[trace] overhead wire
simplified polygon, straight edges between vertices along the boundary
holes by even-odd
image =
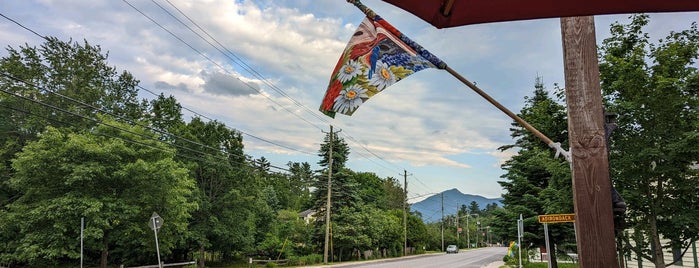
[[[193,50],[228,74],[233,75],[231,72],[210,58],[177,35],[152,18],[136,7],[131,4],[128,0],[121,0],[142,15],[148,19],[162,29]],[[245,85],[251,89],[259,93],[264,97],[273,103],[312,126],[322,130],[322,128],[318,127],[313,123],[295,113],[285,106],[276,101],[265,94],[260,90],[242,81],[239,77],[234,77],[241,81]]]
[[[94,118],[89,117],[69,111],[59,107],[30,98],[0,88],[0,91],[12,96],[41,105],[51,109],[92,121],[92,122],[114,128],[124,132],[160,142],[180,149],[200,154],[211,156],[220,160],[226,161],[229,159],[226,158],[179,145],[151,137],[125,129],[106,123]],[[39,90],[51,93],[65,99],[69,100],[97,111],[99,111],[121,120],[127,121],[127,123],[139,126],[154,132],[178,138],[198,146],[206,147],[229,156],[242,157],[242,161],[250,161],[243,156],[230,154],[219,149],[183,138],[173,134],[144,125],[114,114],[104,110],[74,99],[33,84],[5,73],[0,73],[3,76],[13,80],[35,88]],[[287,169],[281,168],[270,164],[269,166],[278,169],[288,171]]]
[[[277,143],[257,136],[244,132],[240,130],[231,128],[227,126],[227,128],[238,131],[248,136],[267,143],[280,147],[301,153],[311,155],[313,155],[313,153],[306,152],[298,149]],[[48,38],[27,27],[20,23],[8,17],[1,13],[0,12],[0,16],[16,24],[22,28],[30,32],[43,39],[48,40]],[[182,108],[211,121],[215,121],[214,120],[199,113],[195,112],[188,108],[184,107]],[[157,97],[159,95],[152,91],[145,88],[137,84],[137,87],[146,91],[152,94]]]
[[[148,144],[123,137],[116,136],[107,134],[102,132],[91,131],[90,133],[96,135],[117,139],[131,143],[140,145],[148,147],[157,150],[162,151],[166,151],[165,149]],[[75,126],[75,124],[71,122],[67,122],[59,120],[20,109],[1,104],[0,103],[0,107],[23,113],[29,115],[45,119],[51,121],[60,123],[64,125],[71,125]],[[196,161],[200,161],[205,162],[210,161],[210,159],[183,154],[177,156]],[[233,166],[231,166],[232,169],[247,172],[249,171]],[[287,171],[289,170],[271,165],[270,167]],[[42,102],[37,101],[36,104],[42,104]],[[60,109],[57,111],[65,112],[64,110]],[[122,128],[118,128],[116,129],[123,130]]]
[[[239,64],[244,65],[247,71],[252,73],[266,84],[282,95],[288,98],[293,102],[306,110],[311,111],[302,104],[289,96],[280,89],[269,82],[256,71],[214,38],[206,31],[178,8],[169,1],[165,0],[176,9],[184,16],[204,32],[208,36],[213,40],[220,45],[238,60],[233,62],[240,62]],[[194,51],[226,72],[230,74],[228,70],[197,49],[150,17],[126,0],[121,0],[145,17]],[[266,98],[275,104],[291,113],[307,123],[319,129],[322,129],[304,118],[289,110],[285,107],[267,96],[260,91],[246,83],[244,84],[252,89],[257,91]],[[395,167],[402,168],[387,160],[370,150],[365,146],[350,135],[344,134],[351,141],[358,145],[375,157],[390,164]],[[271,144],[280,147],[306,154],[313,154],[302,151],[261,138],[254,135],[237,130],[244,134],[254,138]],[[8,17],[1,13],[1,16],[43,39],[47,39],[46,37],[39,34],[35,31]],[[390,169],[380,164],[363,154],[358,152],[354,152],[363,156],[375,164],[385,169]],[[207,119],[213,120],[205,116],[190,109],[183,107],[184,109]],[[150,91],[139,85],[136,86],[147,91],[157,96],[154,92]],[[418,180],[423,186],[428,187],[427,185]],[[321,121],[328,122],[323,117]],[[311,112],[314,116],[317,114]],[[163,7],[158,4],[161,9]],[[190,31],[194,31],[188,27]],[[214,45],[207,41],[210,45]],[[172,17],[172,14],[168,12]]]
[[[272,83],[270,81],[239,57],[233,52],[221,43],[207,31],[181,10],[170,1],[166,0],[165,1],[200,30],[208,37],[221,47],[221,48],[227,52],[222,51],[215,46],[210,42],[200,35],[190,27],[159,4],[154,0],[150,0],[164,11],[206,42],[220,52],[229,59],[240,66],[254,76],[262,81],[272,89],[281,95],[293,102],[293,103],[326,124],[331,124],[326,118],[318,115],[315,111],[311,110],[301,103],[289,95],[283,90]],[[231,58],[232,55],[235,59]]]
[[[239,129],[235,129],[228,126],[225,127],[239,132],[247,136],[276,146],[308,155],[313,155],[314,153],[307,152],[302,150],[274,142],[257,136],[246,132]],[[180,106],[185,110],[202,118],[204,118],[210,121],[217,121],[209,117],[193,110],[184,106]],[[159,95],[148,89],[142,86],[137,85],[138,88],[143,90],[155,96],[159,96]]]
[[[290,96],[281,89],[272,83],[229,49],[221,43],[207,31],[175,5],[168,0],[164,0],[190,22],[194,25],[208,37],[222,48],[219,48],[213,44],[161,5],[154,0],[150,0],[157,6],[189,30],[233,62],[237,64],[278,93],[291,101],[299,107],[307,111],[311,114],[325,123],[330,124],[330,122],[326,119],[317,115],[318,114],[307,107]],[[383,161],[402,169],[404,168],[398,166],[391,162],[386,160],[372,151],[348,134],[342,134],[375,157]],[[375,162],[369,157],[363,154],[356,152],[360,155],[373,162],[382,168],[389,169]],[[155,24],[162,28],[164,27],[157,23]],[[136,8],[134,6],[129,4],[132,8]],[[144,14],[144,13],[139,11],[139,13]],[[281,105],[275,102],[276,105]],[[222,51],[223,48],[226,52]],[[124,0],[128,4],[127,0]],[[168,32],[172,34],[169,30]]]

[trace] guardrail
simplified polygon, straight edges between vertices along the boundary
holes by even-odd
[[[191,262],[174,263],[166,264],[164,263],[160,266],[156,264],[156,265],[137,266],[133,267],[127,267],[130,268],[155,268],[166,267],[181,266],[192,265],[196,264],[196,261],[189,261]],[[122,268],[124,267],[122,266],[121,266]]]

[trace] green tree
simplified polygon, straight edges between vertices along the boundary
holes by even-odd
[[[649,21],[648,15],[634,15],[628,24],[615,23],[611,25],[611,37],[604,40],[600,52],[600,79],[609,110],[618,114],[618,128],[611,137],[610,163],[612,180],[628,205],[627,224],[638,239],[635,246],[626,243],[627,248],[655,263],[655,267],[666,267],[662,249],[685,249],[699,238],[699,224],[696,220],[699,216],[699,198],[697,194],[699,183],[697,169],[691,167],[699,161],[699,75],[695,64],[699,53],[699,35],[696,22],[688,29],[680,32],[672,32],[656,43],[652,43],[648,34],[642,31]],[[667,238],[671,243],[662,245],[659,237]]]
[[[468,206],[468,212],[471,214],[475,214],[479,215],[481,214],[481,210],[478,203],[474,201],[471,201]]]
[[[289,209],[300,211],[310,207],[311,189],[311,184],[314,177],[314,173],[309,163],[305,162],[301,163],[295,162],[288,162],[287,165],[289,169],[289,182],[290,194]]]
[[[66,42],[50,37],[39,48],[26,45],[18,48],[8,47],[6,56],[0,59],[0,132],[0,208],[9,203],[19,194],[9,188],[7,181],[13,173],[10,160],[29,142],[37,139],[37,135],[45,130],[45,126],[65,127],[80,131],[95,126],[95,121],[83,119],[72,114],[92,117],[98,112],[110,114],[114,117],[135,120],[141,117],[147,106],[137,99],[137,82],[129,72],[117,72],[116,68],[109,66],[107,62],[107,56],[99,46],[92,45],[87,42],[79,43],[70,41]],[[41,105],[42,102],[53,107]]]
[[[515,241],[517,232],[517,221],[521,213],[524,218],[524,240],[539,246],[545,246],[542,226],[538,222],[536,216],[553,213],[572,213],[572,199],[563,198],[572,194],[572,186],[569,165],[566,161],[554,158],[554,152],[534,135],[516,123],[512,123],[511,135],[515,140],[514,144],[500,147],[504,151],[515,147],[520,150],[501,167],[507,172],[500,177],[506,180],[499,182],[505,191],[503,195],[503,205],[506,210],[493,213],[499,221],[493,223],[493,229],[499,237]],[[564,107],[549,96],[543,85],[542,79],[537,77],[533,97],[527,97],[525,106],[521,111],[519,116],[553,140],[567,145],[567,119]],[[553,244],[568,244],[576,238],[573,234],[572,226],[562,225],[557,225],[550,228],[549,236]],[[555,268],[555,252],[550,252]],[[563,98],[559,88],[558,98]]]
[[[231,251],[248,251],[252,249],[257,234],[254,230],[258,220],[257,213],[265,210],[258,210],[254,207],[261,204],[250,202],[260,189],[258,184],[252,182],[252,177],[243,154],[242,136],[239,132],[229,129],[222,123],[215,121],[204,122],[201,118],[195,117],[187,124],[173,120],[168,120],[169,124],[163,124],[178,135],[173,136],[177,149],[178,159],[187,164],[190,174],[194,179],[197,187],[195,198],[199,208],[193,215],[190,227],[192,243],[199,252],[199,266],[203,267],[205,263],[205,253],[207,249],[223,253],[224,258],[228,258]],[[178,107],[169,102],[168,107]],[[177,114],[171,111],[164,114]]]
[[[353,179],[354,172],[345,168],[345,164],[348,158],[350,152],[349,147],[343,139],[338,137],[336,133],[327,133],[317,155],[321,158],[317,163],[325,169],[318,171],[312,185],[314,189],[312,201],[314,209],[317,211],[315,224],[316,226],[316,241],[322,243],[324,240],[326,219],[325,221],[328,186],[328,170],[331,157],[330,152],[331,144],[330,142],[332,134],[332,154],[331,195],[331,207],[330,212],[332,217],[344,208],[350,208],[356,206],[359,200],[356,184]]]
[[[80,258],[80,249],[75,240],[80,234],[79,222],[81,217],[85,218],[86,225],[85,236],[87,256],[100,256],[100,267],[107,267],[108,262],[131,264],[140,261],[155,259],[155,246],[147,222],[153,212],[157,212],[166,222],[160,230],[160,250],[167,255],[180,241],[180,237],[186,232],[188,220],[196,205],[188,201],[195,184],[183,166],[173,160],[174,151],[158,141],[155,135],[139,127],[134,127],[105,118],[101,119],[109,125],[100,125],[92,130],[75,133],[66,129],[48,128],[37,141],[29,142],[11,163],[15,173],[10,180],[10,186],[20,194],[0,216],[18,235],[0,249],[3,260],[27,264],[31,266],[55,265],[64,260]]]

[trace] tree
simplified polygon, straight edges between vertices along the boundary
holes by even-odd
[[[204,122],[201,118],[195,117],[187,124],[170,119],[166,125],[177,136],[172,136],[176,145],[178,159],[187,164],[190,172],[196,183],[195,199],[198,204],[199,209],[193,213],[193,219],[190,224],[191,238],[199,253],[199,266],[203,267],[205,263],[205,252],[207,248],[216,251],[229,252],[233,250],[247,251],[252,249],[256,234],[255,229],[257,218],[256,213],[264,210],[257,210],[254,206],[259,204],[250,201],[260,189],[257,184],[249,183],[252,179],[248,172],[243,153],[242,137],[239,132],[229,129],[222,123],[215,121]],[[178,114],[172,111],[164,114]],[[170,103],[168,107],[178,107]]]
[[[506,180],[498,181],[505,191],[503,198],[504,211],[496,211],[495,215],[499,221],[494,223],[494,230],[500,237],[515,241],[517,232],[516,223],[520,214],[524,216],[524,239],[539,246],[545,245],[544,240],[541,236],[543,232],[542,226],[538,222],[536,216],[553,213],[570,213],[573,207],[572,198],[566,200],[563,196],[572,196],[572,184],[569,165],[567,162],[554,158],[554,152],[534,135],[514,122],[511,136],[516,139],[515,144],[500,147],[502,151],[518,147],[518,152],[502,166],[506,173],[500,177]],[[537,77],[533,97],[526,97],[526,103],[519,116],[543,133],[547,134],[552,140],[567,144],[567,121],[564,107],[549,96],[543,85],[542,79]],[[572,226],[558,225],[552,227],[549,232],[550,240],[554,243],[562,243],[569,244],[574,238]],[[555,261],[555,252],[550,252],[554,267],[558,267]],[[563,98],[560,89],[558,97]]]
[[[688,30],[672,33],[655,43],[651,43],[650,38],[642,29],[650,22],[648,15],[633,15],[629,24],[615,23],[611,25],[611,37],[604,40],[600,52],[600,78],[608,110],[618,114],[618,128],[611,137],[610,164],[613,183],[628,204],[627,223],[636,238],[636,246],[626,243],[626,248],[655,263],[655,267],[665,267],[662,249],[685,249],[699,238],[699,224],[696,220],[699,216],[699,198],[696,193],[699,188],[698,171],[692,167],[699,159],[699,74],[695,64],[699,54],[699,32],[695,21]],[[670,240],[669,244],[661,244],[661,237]]]
[[[117,72],[116,68],[109,66],[107,62],[108,57],[99,46],[91,45],[86,41],[81,44],[72,41],[64,42],[50,36],[39,48],[27,45],[17,48],[7,47],[7,55],[0,60],[0,134],[0,207],[10,203],[19,194],[9,189],[7,182],[13,172],[10,161],[27,143],[37,139],[37,135],[45,130],[46,126],[69,128],[80,131],[95,126],[95,120],[84,120],[81,116],[93,117],[98,112],[109,114],[113,117],[129,120],[139,119],[145,111],[147,105],[137,99],[138,92],[136,88],[137,82],[129,72]]]
[[[480,215],[481,211],[481,210],[478,203],[474,201],[471,201],[468,206],[468,212],[472,214],[475,214]]]
[[[289,177],[290,197],[289,208],[295,210],[300,211],[309,207],[310,207],[310,203],[311,193],[310,189],[312,181],[314,177],[314,173],[309,163],[305,162],[301,163],[295,162],[288,162],[287,164],[290,173]]]
[[[345,164],[348,158],[350,152],[349,147],[344,140],[336,135],[336,133],[327,133],[317,155],[321,158],[317,163],[325,169],[318,171],[313,183],[314,190],[312,200],[314,209],[317,211],[316,230],[316,235],[317,241],[323,241],[326,221],[325,218],[327,198],[328,180],[328,171],[330,160],[330,139],[332,134],[332,148],[331,201],[331,215],[340,212],[342,208],[349,208],[357,205],[359,198],[357,191],[356,183],[352,179],[354,172],[345,168]]]
[[[166,222],[160,230],[160,250],[166,254],[173,249],[186,229],[190,214],[197,206],[186,198],[191,195],[194,185],[185,168],[173,160],[174,151],[158,141],[155,135],[139,127],[134,127],[106,118],[101,118],[107,124],[98,126],[94,129],[77,133],[64,129],[48,128],[37,141],[29,142],[11,163],[16,173],[10,180],[10,187],[19,193],[17,200],[7,206],[7,211],[1,211],[0,218],[18,232],[16,239],[0,249],[3,260],[29,264],[33,266],[54,265],[68,259],[78,259],[80,255],[79,247],[74,238],[79,237],[80,229],[78,223],[83,216],[86,223],[85,238],[87,253],[99,251],[100,267],[107,267],[109,260],[129,264],[155,258],[155,246],[147,222],[153,212],[160,214]]]

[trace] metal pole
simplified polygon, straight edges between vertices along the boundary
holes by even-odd
[[[158,267],[161,268],[162,268],[162,265],[159,252],[159,246],[157,232],[158,229],[156,223],[156,217],[152,217],[151,219],[155,228],[153,228],[155,236],[156,248],[157,253]]]
[[[487,233],[488,241],[488,245],[489,247],[492,243],[491,239],[490,226],[487,226]]]
[[[407,172],[408,171],[404,170],[404,199],[403,206],[404,204],[403,213],[403,227],[404,240],[403,255],[406,256],[407,254],[407,184]]]
[[[545,238],[545,243],[547,252],[547,256],[548,268],[552,268],[551,253],[551,249],[549,244],[548,225],[549,224],[545,223],[543,224],[544,228]]]
[[[441,205],[442,203],[441,210],[442,214],[441,223],[441,251],[444,252],[444,198],[443,193],[442,191],[441,198]]]
[[[466,220],[467,219],[466,229],[467,231],[467,242],[468,244],[467,248],[469,248],[471,247],[470,242],[470,230],[469,219],[470,213],[469,215],[467,210]]]
[[[477,214],[476,233],[476,248],[478,248],[479,247],[480,237],[481,236],[480,231],[480,225],[479,214]]]
[[[81,217],[81,221],[80,238],[80,267],[82,268],[83,266],[83,258],[84,242],[83,244],[84,236],[84,217]]]
[[[457,241],[457,245],[460,237],[459,230],[459,207],[457,203],[456,221],[456,229]]]
[[[694,268],[699,268],[699,265],[697,255],[696,241],[693,241],[692,244],[693,259],[694,263]]]
[[[523,235],[523,221],[522,214],[520,214],[520,218],[518,221],[518,244],[519,262],[519,268],[522,268],[522,261],[521,250],[522,246],[521,239]]]

